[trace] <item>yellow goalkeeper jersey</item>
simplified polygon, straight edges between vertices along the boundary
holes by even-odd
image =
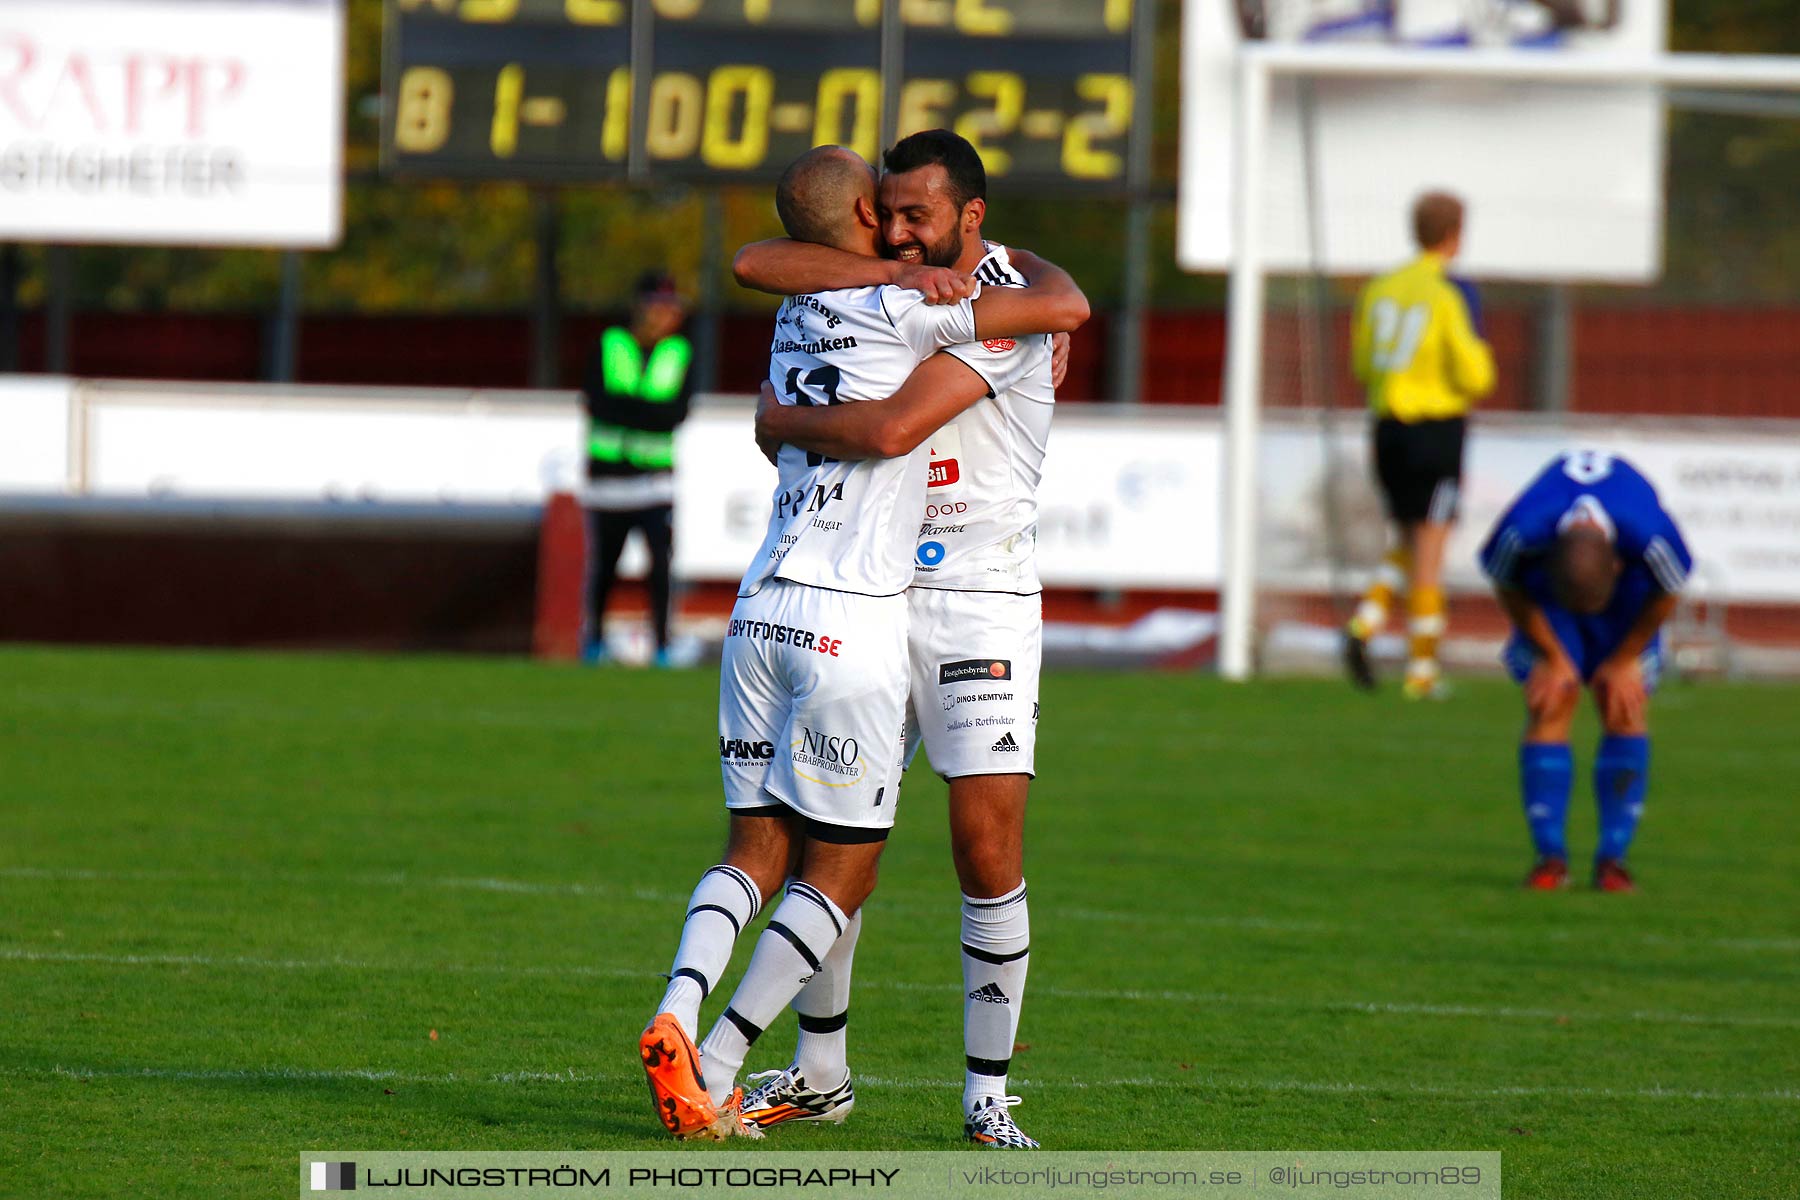
[[[1370,405],[1376,415],[1411,422],[1461,416],[1494,387],[1496,375],[1491,349],[1474,330],[1468,306],[1459,290],[1446,278],[1443,257],[1427,252],[1403,267],[1368,283],[1358,298],[1352,337],[1352,368],[1357,379],[1365,385]]]

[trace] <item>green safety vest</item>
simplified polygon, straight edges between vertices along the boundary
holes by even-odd
[[[608,392],[633,396],[648,403],[669,403],[681,393],[692,356],[691,343],[682,335],[672,335],[655,344],[646,360],[636,338],[624,327],[607,328],[601,341],[603,385]],[[588,448],[590,459],[610,463],[625,463],[643,470],[671,469],[674,461],[674,435],[670,432],[637,430],[597,421],[590,428]]]

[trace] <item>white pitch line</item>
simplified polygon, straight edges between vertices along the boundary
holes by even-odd
[[[574,977],[649,980],[659,978],[656,972],[623,968],[605,968],[588,965],[552,966],[525,966],[354,960],[340,958],[298,959],[180,954],[111,954],[0,947],[0,961],[87,963],[124,966],[190,966],[208,968],[233,968],[291,971],[337,970],[376,972],[382,971],[480,975]]]
[[[1090,1080],[1013,1080],[1011,1086],[1033,1090],[1139,1088],[1174,1089],[1180,1091],[1233,1091],[1371,1095],[1398,1094],[1469,1100],[1521,1098],[1560,1098],[1759,1103],[1800,1101],[1800,1089],[1737,1091],[1659,1087],[1624,1089],[1545,1085],[1468,1088],[1403,1082],[1393,1083],[1232,1078],[1188,1075],[1180,1077],[1134,1077]],[[391,1083],[415,1085],[636,1084],[638,1074],[567,1071],[514,1071],[493,1073],[425,1075],[375,1069],[313,1069],[293,1067],[239,1068],[96,1068],[60,1065],[48,1067],[0,1067],[0,1077],[27,1078],[200,1080],[205,1081],[266,1080]],[[876,1090],[949,1090],[961,1085],[948,1080],[857,1075],[857,1083]]]
[[[166,871],[133,871],[111,872],[84,869],[0,867],[0,878],[93,882],[129,881],[160,882],[182,881],[239,883],[280,882],[315,887],[338,885],[480,891],[524,895],[556,895],[631,900],[648,903],[683,904],[690,894],[643,887],[559,881],[548,882],[489,877],[416,876],[401,872],[369,873],[339,878],[291,872],[265,872],[243,877]],[[1226,915],[1128,911],[1084,908],[1058,908],[1054,914],[1061,919],[1109,924],[1171,925],[1343,937],[1366,933],[1368,929],[1310,920]],[[1800,953],[1800,938],[1773,936],[1749,938],[1676,937],[1662,934],[1637,934],[1630,939],[1641,945],[1678,949],[1691,946],[1748,953]],[[1534,931],[1468,926],[1445,926],[1432,932],[1468,940],[1509,942],[1547,940],[1565,944],[1578,942],[1582,934],[1566,930]],[[944,905],[884,897],[875,901],[877,907],[892,912],[942,914],[952,911]],[[1614,931],[1595,929],[1594,933],[1616,938]]]
[[[200,878],[189,873],[166,871],[103,871],[74,868],[44,868],[16,866],[0,868],[0,878],[31,879],[58,881],[164,881]]]
[[[1397,1093],[1458,1099],[1525,1097],[1639,1099],[1675,1099],[1699,1101],[1729,1101],[1774,1102],[1800,1100],[1800,1089],[1776,1089],[1759,1092],[1725,1092],[1713,1090],[1657,1087],[1630,1089],[1599,1088],[1576,1086],[1507,1086],[1487,1088],[1462,1088],[1410,1083],[1372,1083],[1343,1081],[1245,1080],[1212,1077],[1202,1077],[1192,1080],[1181,1079],[1131,1078],[1096,1081],[1073,1081],[1039,1086],[1083,1088],[1104,1087],[1180,1087],[1197,1086],[1227,1090],[1362,1094]]]
[[[1267,1008],[1301,1011],[1353,1012],[1374,1015],[1462,1017],[1490,1020],[1601,1022],[1624,1020],[1641,1023],[1758,1028],[1800,1029],[1800,1018],[1731,1014],[1699,1014],[1644,1010],[1598,1014],[1589,1012],[1537,1008],[1344,1000],[1295,1001],[1272,996],[1174,990],[1092,989],[1040,986],[1028,989],[1030,996],[1110,1002],[1141,1002]],[[952,985],[894,981],[859,981],[855,987],[907,991],[938,991],[961,990]]]
[[[1055,918],[1089,921],[1110,924],[1136,923],[1153,925],[1164,924],[1241,929],[1257,931],[1308,933],[1335,933],[1341,928],[1328,923],[1308,920],[1202,914],[1160,913],[1061,907],[1054,909]]]
[[[380,1069],[314,1069],[293,1067],[237,1068],[106,1068],[68,1067],[59,1064],[48,1068],[0,1068],[0,1076],[23,1077],[57,1077],[79,1079],[102,1078],[130,1079],[134,1078],[219,1081],[236,1080],[356,1081],[385,1083],[434,1084],[459,1082],[457,1075],[420,1075]]]
[[[296,706],[273,706],[260,696],[254,704],[225,701],[189,701],[175,705],[149,705],[133,700],[111,701],[59,695],[39,696],[20,693],[13,699],[40,712],[145,716],[164,721],[193,718],[241,720],[258,725],[321,717],[336,719],[339,723],[360,726],[389,720],[415,730],[424,722],[450,727],[468,726],[592,732],[592,718],[517,710],[460,707],[454,710],[432,710],[334,706],[327,708]]]
[[[581,897],[628,898],[649,902],[677,904],[689,899],[689,894],[632,886],[592,885],[575,882],[538,882],[489,877],[427,877],[398,872],[368,873],[342,877],[327,877],[314,874],[272,871],[245,876],[154,870],[114,871],[66,868],[0,867],[0,879],[90,882],[286,883],[311,887],[346,885],[357,887],[418,887],[447,890],[465,890],[532,895],[564,895]]]
[[[1040,986],[1030,990],[1034,997],[1101,1001],[1111,1003],[1143,1002],[1198,1006],[1266,1008],[1293,1011],[1502,1020],[1601,1023],[1623,1020],[1637,1023],[1736,1028],[1800,1029],[1800,1018],[1733,1014],[1703,1014],[1640,1010],[1617,1013],[1595,1013],[1539,1008],[1345,1000],[1296,1001],[1270,996],[1176,990],[1092,989]],[[180,954],[113,954],[0,946],[0,961],[96,964],[118,966],[164,966],[302,971],[329,970],[471,975],[598,978],[649,981],[661,977],[655,971],[580,965],[492,965],[344,959],[298,959]],[[866,990],[945,993],[960,991],[960,984],[868,979],[855,985]]]

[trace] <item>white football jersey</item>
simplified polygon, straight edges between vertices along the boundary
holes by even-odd
[[[1042,334],[965,343],[949,350],[987,380],[992,398],[976,403],[931,436],[925,513],[915,553],[914,587],[1033,594],[1042,591],[1035,560],[1038,507],[1037,493],[1049,436],[1055,396],[1051,380],[1051,337]],[[986,286],[1026,286],[1024,279],[1012,268],[1005,247],[988,243],[989,252],[976,269],[976,279]]]
[[[916,540],[925,507],[927,446],[899,458],[838,461],[785,444],[778,454],[779,484],[773,496],[766,538],[743,578],[738,595],[753,596],[768,578],[866,595],[896,595],[910,586]],[[975,337],[972,299],[953,305],[927,305],[918,292],[886,286],[830,291],[787,297],[777,314],[769,377],[782,403],[820,405],[883,399],[897,391],[918,364],[938,351]]]

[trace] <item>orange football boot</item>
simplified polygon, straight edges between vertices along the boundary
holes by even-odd
[[[711,1128],[719,1118],[718,1109],[711,1100],[699,1066],[698,1053],[691,1039],[674,1015],[659,1012],[640,1037],[640,1053],[658,1118],[669,1132],[678,1138],[686,1138]]]

